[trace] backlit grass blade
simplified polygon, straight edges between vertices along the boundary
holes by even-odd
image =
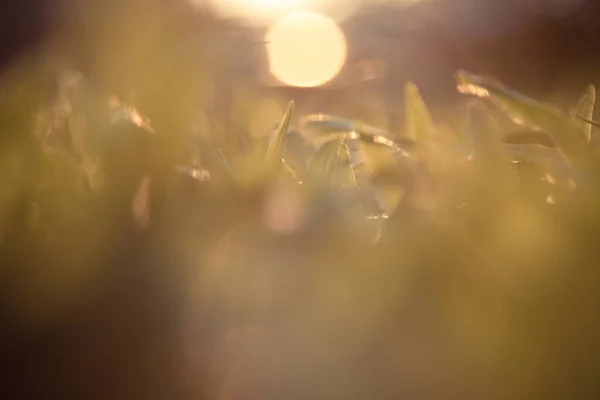
[[[232,178],[239,184],[243,186],[252,186],[264,181],[267,176],[284,163],[284,155],[287,135],[290,128],[290,123],[294,108],[293,100],[289,105],[277,130],[268,144],[266,151],[264,149],[264,145],[254,147],[251,151],[246,154],[234,165],[227,160],[221,151],[221,158],[223,162],[223,166]],[[289,166],[285,165],[287,171]]]
[[[588,124],[593,126],[600,127],[600,122],[585,118],[581,116],[577,115],[575,115],[576,118]]]
[[[538,102],[516,91],[507,88],[499,82],[493,79],[476,75],[461,70],[457,74],[457,89],[461,93],[487,99],[493,104],[503,110],[514,123],[525,126],[535,130],[546,130],[548,119],[564,117],[560,111],[552,106]]]
[[[584,184],[588,181],[587,174],[572,168],[562,152],[559,150],[535,144],[504,144],[509,159],[514,162],[522,162],[532,164],[543,167],[549,173],[562,179],[566,181],[570,180],[578,185]]]
[[[355,186],[355,180],[354,175],[350,161],[350,153],[348,147],[339,139],[325,143],[310,159],[308,166],[311,176],[319,182],[332,184],[333,182],[342,186]],[[341,181],[337,180],[342,177]]]
[[[450,127],[446,125],[441,125],[437,127],[437,139],[434,146],[437,157],[441,157],[441,161],[445,163],[451,163],[465,159],[469,156],[469,152],[464,144],[460,142],[459,138],[455,131]]]
[[[578,100],[576,105],[572,112],[576,116],[576,123],[587,142],[591,142],[591,134],[592,126],[587,121],[593,120],[593,114],[596,96],[596,89],[594,85],[591,84],[587,86],[585,91]]]
[[[521,161],[545,164],[565,168],[569,166],[568,162],[560,150],[547,147],[535,144],[504,144],[507,154],[512,161]]]
[[[414,142],[410,138],[404,137],[398,137],[388,132],[365,124],[357,123],[342,118],[321,114],[314,114],[302,118],[300,125],[303,133],[316,143],[321,143],[339,138],[344,138],[347,140],[358,140],[379,146],[400,154],[407,156],[414,146]]]
[[[405,85],[404,91],[405,97],[405,116],[406,120],[405,131],[405,135],[410,139],[416,142],[418,146],[425,146],[425,148],[430,148],[433,142],[436,130],[436,127],[428,109],[423,100],[417,87],[414,83],[410,82]]]
[[[480,104],[472,104],[468,110],[468,129],[471,137],[473,149],[473,161],[485,170],[492,171],[496,173],[507,174],[511,168],[510,163],[500,139],[496,122],[485,106]]]
[[[527,126],[532,129],[545,132],[552,136],[560,148],[575,162],[581,166],[589,166],[589,148],[585,138],[577,132],[577,125],[564,113],[557,108],[547,104],[538,102],[522,94],[507,88],[499,82],[462,71],[457,73],[458,89],[461,93],[474,95],[486,99],[502,110],[517,124]]]
[[[269,166],[281,161],[283,157],[285,146],[285,139],[289,130],[291,118],[294,110],[294,101],[290,102],[281,122],[270,143],[269,144],[265,157],[265,161]]]
[[[356,175],[350,161],[350,151],[347,145],[342,141],[331,141],[322,146],[310,162],[311,170],[320,183],[325,184],[334,191],[337,205],[344,208],[346,219],[357,232],[364,234],[373,241],[377,241],[381,233],[382,221],[377,220],[384,217],[385,213],[380,200],[380,191],[371,185],[368,178]]]

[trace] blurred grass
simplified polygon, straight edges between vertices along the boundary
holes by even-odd
[[[179,59],[148,48],[141,60],[160,60],[173,65],[146,71],[132,86],[143,88],[131,99],[140,114],[147,115],[154,129],[143,127],[131,112],[120,123],[110,123],[113,111],[108,105],[77,114],[75,100],[63,99],[71,108],[54,107],[62,94],[54,69],[30,60],[6,77],[1,98],[0,264],[3,318],[22,332],[46,332],[72,315],[87,315],[93,330],[123,338],[115,347],[137,372],[136,338],[163,332],[163,325],[186,325],[186,358],[201,352],[200,370],[191,372],[194,386],[209,399],[226,390],[235,399],[266,398],[408,398],[527,399],[596,398],[599,394],[593,370],[598,359],[598,258],[595,241],[600,229],[597,151],[592,144],[593,128],[568,112],[523,96],[495,81],[463,72],[458,75],[458,88],[483,98],[466,110],[467,131],[459,133],[434,121],[415,84],[405,85],[405,126],[396,133],[366,125],[384,117],[355,121],[325,116],[298,119],[291,102],[276,131],[256,138],[245,124],[250,116],[235,110],[242,133],[227,131],[230,126],[208,112],[204,135],[194,135],[191,128],[197,105],[191,98],[201,84],[185,87],[192,68],[178,77]],[[527,129],[550,135],[556,146],[506,143],[507,136],[485,102],[497,107]],[[139,229],[130,208],[146,178],[150,185],[144,203],[151,220],[148,229]],[[595,91],[591,86],[574,109],[586,119],[592,117]],[[133,56],[116,85],[123,91],[142,63]],[[150,387],[161,372],[134,378],[140,387]],[[77,88],[100,105],[109,100],[81,85]],[[159,322],[146,322],[145,315],[160,314]],[[222,138],[210,130],[224,125]],[[274,231],[270,219],[286,226]],[[118,71],[118,56],[111,67],[106,71]],[[218,345],[225,338],[232,350]],[[143,351],[159,351],[151,344]]]

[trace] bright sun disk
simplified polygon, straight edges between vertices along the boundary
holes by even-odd
[[[298,12],[289,15],[278,21],[270,27],[266,35],[268,59],[272,75],[280,81],[291,86],[304,87],[311,87],[323,85],[333,79],[341,70],[345,63],[347,55],[347,46],[345,36],[337,24],[329,18],[315,12]]]

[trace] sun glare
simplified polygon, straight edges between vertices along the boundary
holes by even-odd
[[[314,0],[210,0],[208,3],[215,12],[219,15],[227,17],[240,18],[247,23],[262,25],[291,12],[312,7]],[[198,0],[189,0],[193,3],[198,2]]]
[[[186,0],[196,6],[206,6],[220,18],[233,19],[245,25],[265,27],[274,22],[274,21],[292,13],[309,11],[322,13],[326,14],[337,22],[344,20],[355,13],[363,5],[375,2],[388,1],[386,0]],[[414,0],[401,0],[404,1],[416,1]]]
[[[271,73],[276,79],[288,85],[300,87],[311,87],[323,85],[333,79],[341,70],[345,64],[347,53],[347,45],[345,37],[338,25],[331,19],[314,12],[298,12],[286,16],[272,25],[267,32],[266,37],[268,59]]]

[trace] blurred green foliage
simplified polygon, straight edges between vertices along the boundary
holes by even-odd
[[[225,149],[214,137],[149,129],[132,107],[94,100],[94,110],[80,110],[58,82],[52,90],[55,73],[50,69],[43,78],[9,77],[0,111],[3,132],[0,165],[0,246],[3,310],[14,319],[42,325],[71,309],[94,288],[94,280],[119,251],[127,252],[137,229],[132,204],[144,179],[149,177],[148,208],[153,245],[172,255],[168,273],[184,275],[182,291],[189,290],[190,325],[199,325],[186,340],[203,351],[206,365],[226,365],[212,381],[214,399],[225,385],[239,398],[409,398],[530,399],[596,398],[599,393],[593,371],[598,360],[598,259],[595,239],[600,232],[598,156],[591,139],[595,88],[589,87],[571,112],[527,98],[495,81],[463,72],[457,74],[458,90],[484,98],[467,108],[467,131],[460,135],[435,123],[414,83],[405,85],[405,129],[396,135],[367,125],[325,115],[306,116],[294,127],[292,102],[274,134]],[[485,102],[502,109],[515,123],[551,136],[556,146],[509,143]],[[228,382],[229,370],[238,361],[246,373]],[[234,355],[222,362],[220,340],[228,341]],[[162,127],[183,127],[187,122],[169,122],[164,111]],[[235,336],[249,326],[259,326],[258,334]],[[372,155],[386,153],[388,162],[378,164]],[[272,229],[271,218],[286,229]],[[249,389],[239,381],[254,381]]]

